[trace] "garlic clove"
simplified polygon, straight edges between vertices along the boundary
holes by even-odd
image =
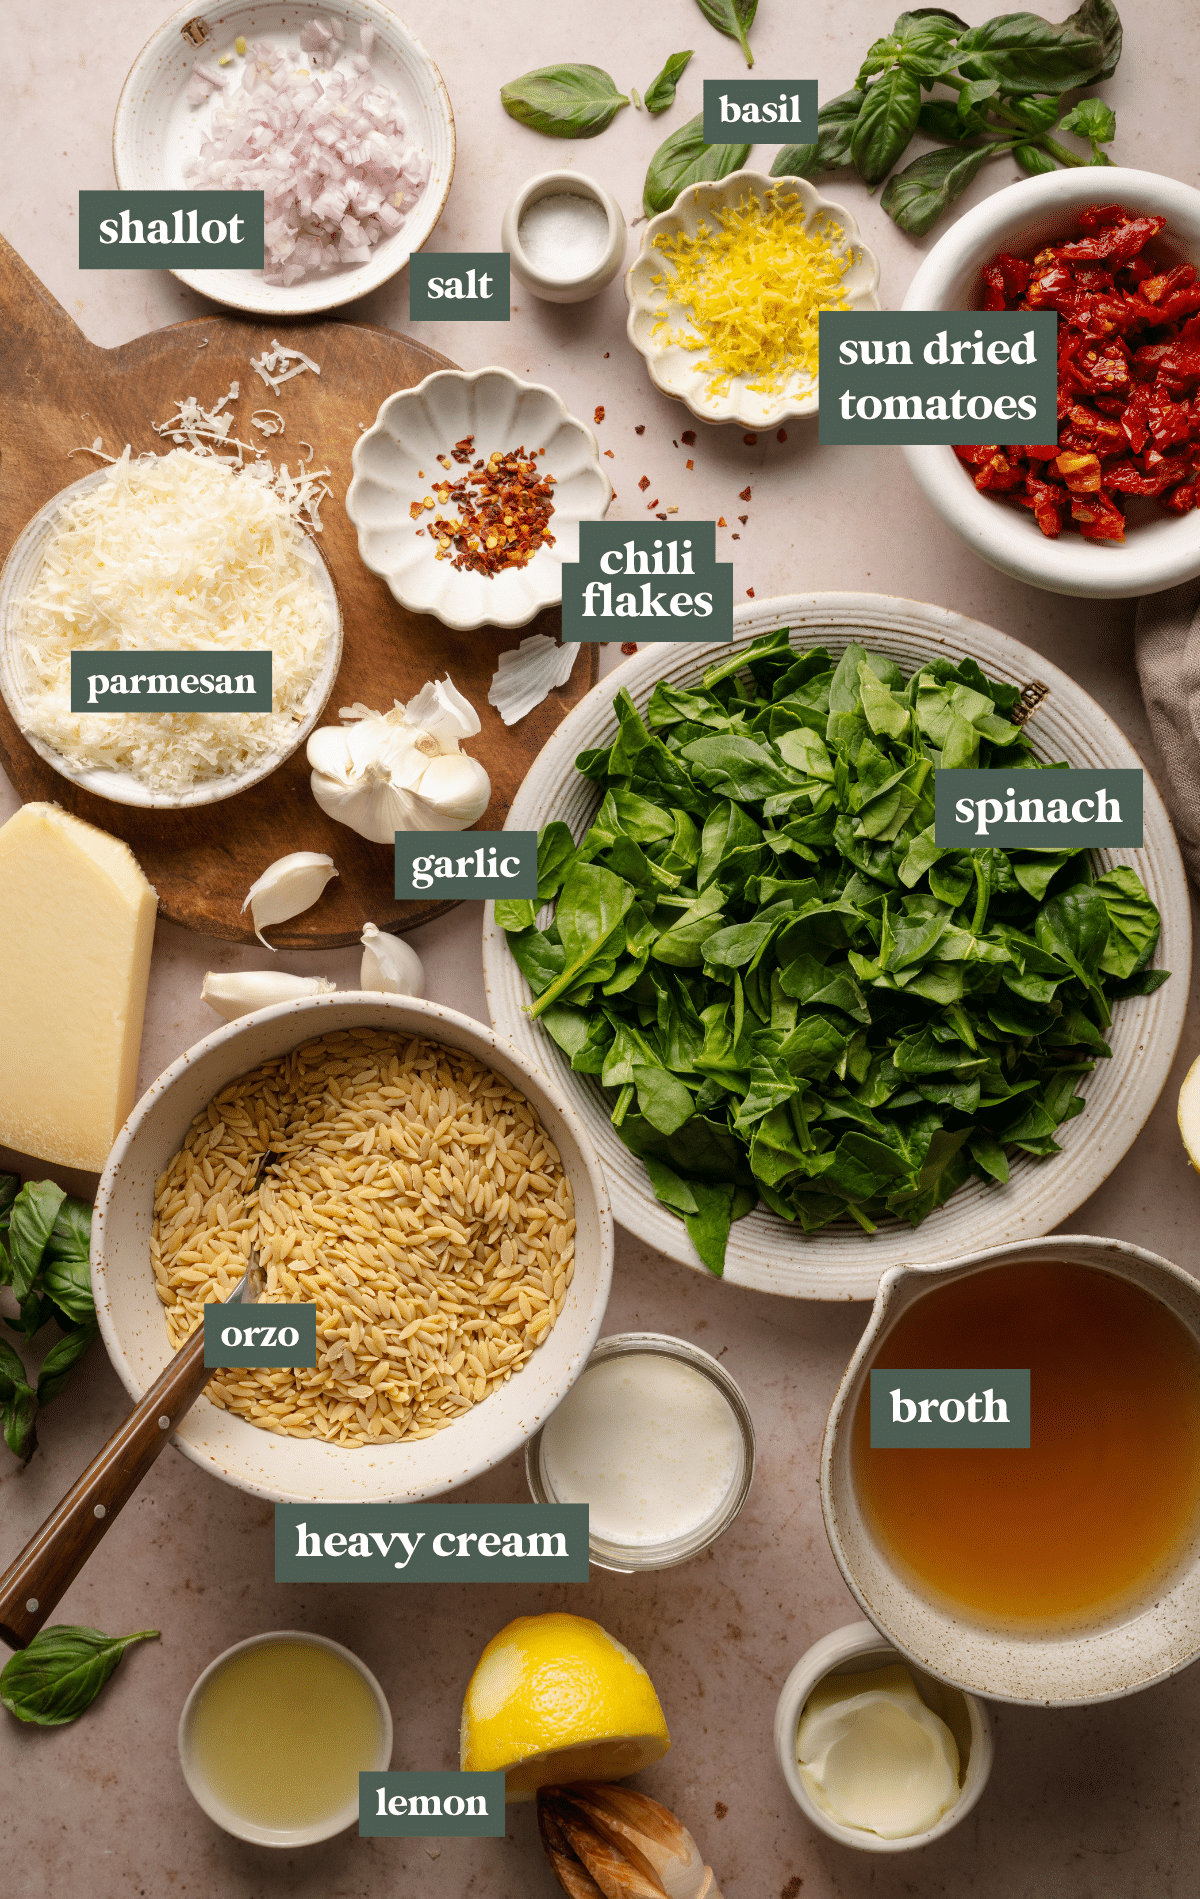
[[[419,956],[404,939],[381,931],[371,922],[367,922],[361,938],[364,952],[361,965],[360,986],[362,990],[408,995],[420,997],[424,994],[425,972]]]
[[[491,797],[491,782],[486,770],[476,759],[465,753],[441,754],[426,763],[415,788],[422,801],[433,807],[447,828],[464,829],[476,823],[486,810]]]
[[[266,948],[274,950],[262,934],[264,928],[287,920],[305,911],[318,900],[327,882],[338,874],[330,856],[311,852],[295,852],[275,861],[253,884],[242,906],[243,912],[250,907],[256,935]]]
[[[207,972],[204,976],[201,999],[226,1020],[233,1020],[247,1013],[281,1002],[335,992],[336,984],[324,978],[296,976],[275,970],[233,972]]]
[[[352,767],[352,760],[349,734],[344,728],[331,726],[318,729],[310,735],[306,749],[307,761],[314,771],[343,782],[348,781]]]

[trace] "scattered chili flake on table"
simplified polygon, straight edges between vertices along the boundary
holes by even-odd
[[[755,589],[752,587],[746,589],[747,596],[750,598],[755,598]]]
[[[689,471],[694,469],[694,460],[689,458],[686,462],[686,467]]]
[[[726,527],[727,523],[724,517],[719,517],[717,523],[718,527]]]
[[[639,481],[638,485],[640,490],[644,491],[649,488],[650,482],[648,477],[643,476]]]
[[[694,445],[696,440],[696,431],[688,429],[682,432],[680,440],[689,447]]]
[[[748,484],[746,488],[739,492],[739,497],[742,501],[749,502],[751,498],[751,488]]]
[[[626,641],[621,644],[620,650],[623,655],[627,656],[632,655],[637,653],[638,647],[636,642]]]
[[[787,440],[787,430],[781,427],[777,432],[777,441],[784,444]]]
[[[742,525],[746,525],[748,521],[748,515],[739,515],[739,520]]]
[[[613,450],[609,449],[604,451],[605,456],[608,458],[616,458]]]
[[[983,271],[987,309],[1058,311],[1058,444],[954,445],[982,492],[1007,493],[1032,512],[1043,534],[1055,539],[1069,520],[1091,541],[1123,542],[1126,525],[1122,495],[1154,496],[1165,510],[1181,515],[1196,507],[1200,465],[1200,283],[1192,265],[1161,268],[1142,254],[1166,224],[1165,217],[1137,215],[1116,203],[1090,206],[1079,216],[1082,236],[1041,249],[1031,260],[1001,252]]]
[[[605,416],[605,409],[603,405],[597,405],[594,411],[594,423],[598,425],[604,422]]]
[[[758,438],[757,433],[744,433],[743,440],[746,445],[753,445],[757,444]]]
[[[492,577],[501,570],[524,567],[541,546],[555,544],[548,527],[553,511],[552,489],[557,478],[538,469],[536,459],[545,449],[528,454],[523,444],[515,450],[493,452],[489,458],[476,458],[468,473],[455,479],[443,477],[435,485],[435,493],[410,502],[410,516],[414,521],[437,505],[456,504],[457,518],[437,514],[427,528],[437,544],[435,559],[450,559],[452,566]],[[449,470],[451,456],[459,465],[471,464],[475,438],[468,436],[456,443],[449,456],[438,455],[439,463]]]
[[[657,507],[659,498],[656,498],[647,504],[647,511],[654,511]]]
[[[645,425],[635,425],[635,429],[634,432],[639,436],[643,435],[645,431]]]

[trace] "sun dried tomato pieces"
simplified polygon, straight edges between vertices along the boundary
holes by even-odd
[[[1054,444],[958,444],[954,450],[983,492],[1006,493],[1032,512],[1043,535],[1057,537],[1069,519],[1085,539],[1118,543],[1125,538],[1124,496],[1151,498],[1173,514],[1195,509],[1200,491],[1200,276],[1190,264],[1163,265],[1143,252],[1165,227],[1166,218],[1132,213],[1120,204],[1091,205],[1079,217],[1080,236],[1041,248],[1030,261],[1002,252],[983,269],[985,309],[1058,311],[1058,443]]]

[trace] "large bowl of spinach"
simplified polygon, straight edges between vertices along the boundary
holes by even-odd
[[[1167,815],[1147,778],[1143,848],[1095,852],[939,851],[933,841],[933,778],[940,765],[1039,770],[1057,765],[1139,766],[1125,735],[1073,680],[1006,635],[943,610],[874,595],[793,596],[737,610],[731,646],[651,645],[581,702],[537,759],[507,821],[539,832],[539,901],[489,905],[484,928],[485,977],[494,1025],[553,1070],[583,1113],[609,1179],[618,1220],[671,1257],[758,1288],[801,1297],[872,1297],[881,1271],[1045,1233],[1079,1207],[1129,1148],[1166,1080],[1182,1024],[1191,954],[1186,881]]]

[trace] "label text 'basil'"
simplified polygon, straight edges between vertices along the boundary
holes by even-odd
[[[1052,311],[825,311],[819,314],[820,443],[849,444],[1057,443],[1057,314]]]
[[[583,1582],[589,1578],[588,1505],[373,1505],[300,1503],[275,1505],[275,1581],[280,1582]]]
[[[756,132],[746,133],[745,127],[769,126],[790,144],[816,143],[818,136],[818,81],[742,79],[703,81],[703,137],[706,144],[740,144],[754,141]]]

